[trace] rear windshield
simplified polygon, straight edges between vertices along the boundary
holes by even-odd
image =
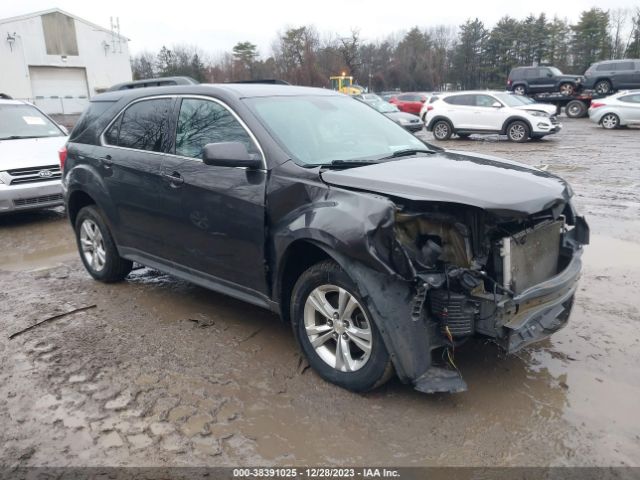
[[[61,129],[36,108],[30,105],[22,104],[16,104],[14,105],[0,105],[0,140],[65,136]]]
[[[89,107],[85,109],[85,110],[76,124],[71,134],[70,142],[77,142],[80,136],[91,126],[111,107],[116,103],[114,102],[106,102],[102,101],[96,102],[95,101],[90,103]]]

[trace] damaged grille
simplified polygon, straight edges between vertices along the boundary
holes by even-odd
[[[533,228],[502,239],[500,252],[503,263],[503,282],[505,287],[511,289],[516,293],[520,293],[530,287],[550,278],[557,274],[560,252],[561,236],[564,220],[546,222]]]

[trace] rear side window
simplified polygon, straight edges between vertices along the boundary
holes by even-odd
[[[454,105],[475,106],[475,95],[469,94],[463,95],[455,95],[444,98],[444,102]]]
[[[121,116],[105,133],[105,140],[109,144],[132,149],[159,152],[165,151],[169,142],[169,120],[173,99],[165,98],[139,101],[128,107]]]
[[[242,142],[250,153],[259,153],[258,149],[245,129],[225,107],[215,102],[201,99],[183,99],[177,124],[175,150],[176,155],[201,159],[204,146],[211,143],[230,142]]]
[[[597,71],[608,71],[615,70],[615,64],[610,62],[606,62],[597,66]]]
[[[627,71],[634,70],[634,62],[617,62],[615,70],[618,71]]]
[[[524,78],[530,79],[537,78],[543,75],[540,70],[542,69],[534,68],[530,68],[532,69],[526,69],[524,72]]]
[[[515,69],[517,70],[513,70],[510,75],[510,78],[515,79],[519,79],[523,78],[523,70],[521,69]]]
[[[618,98],[619,101],[633,103],[640,104],[640,94],[633,94],[631,95],[626,95]]]
[[[76,124],[70,136],[70,142],[77,142],[82,143],[80,138],[85,131],[92,126],[94,126],[98,119],[111,107],[116,103],[114,102],[104,102],[91,102],[88,108],[85,110]]]

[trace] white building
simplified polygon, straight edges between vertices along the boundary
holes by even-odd
[[[103,28],[54,7],[48,10],[0,20],[0,91],[17,99],[24,99],[34,103],[48,113],[56,114],[60,113],[69,114],[81,112],[91,97],[116,83],[130,81],[132,76],[127,39],[111,30]]]

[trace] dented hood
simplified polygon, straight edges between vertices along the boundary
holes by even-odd
[[[418,201],[432,201],[462,204],[477,207],[496,213],[516,213],[529,215],[567,201],[569,197],[568,187],[562,179],[552,174],[519,163],[481,155],[472,155],[461,152],[443,152],[427,156],[413,157],[342,170],[329,170],[321,172],[322,180],[331,185],[358,189]]]

